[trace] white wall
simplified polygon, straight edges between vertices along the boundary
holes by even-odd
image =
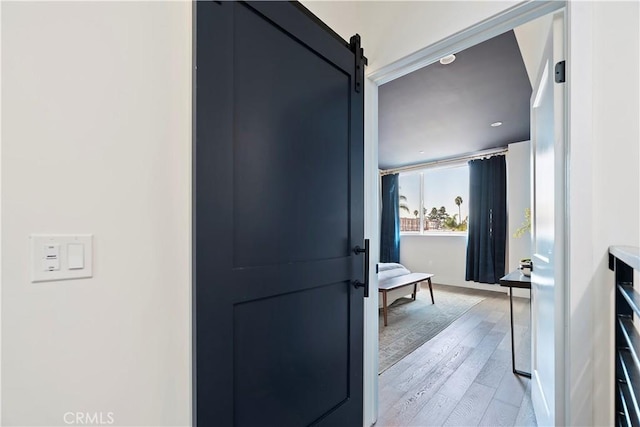
[[[349,41],[350,37],[358,33],[362,36],[363,30],[363,23],[361,19],[359,2],[355,1],[305,0],[300,2],[321,20],[326,23],[345,40]]]
[[[399,261],[411,271],[432,273],[436,276],[432,279],[436,283],[454,285],[462,285],[465,281],[466,252],[467,240],[466,236],[435,236],[403,235],[401,239],[400,250],[401,257]]]
[[[537,79],[540,68],[545,45],[552,22],[552,15],[546,15],[542,17],[526,23],[515,28],[514,31],[528,75],[531,85],[534,86]]]
[[[70,412],[113,413],[115,425],[190,425],[190,278],[191,86],[191,4],[187,2],[2,2],[2,257],[2,425],[64,426],[63,414]],[[94,277],[90,279],[30,284],[27,244],[29,233],[94,233]]]
[[[434,283],[469,287],[475,285],[474,282],[465,282],[467,235],[444,235],[440,236],[424,235],[402,235],[400,242],[400,263],[405,265],[410,271],[430,273],[436,275],[433,279]]]
[[[611,422],[613,387],[613,275],[608,269],[607,247],[614,244],[640,246],[640,131],[639,127],[640,107],[639,91],[640,11],[638,2],[594,2],[593,7],[593,129],[592,172],[590,184],[593,191],[592,219],[593,223],[592,264],[587,266],[593,273],[592,279],[594,310],[593,336],[595,348],[593,362],[594,374],[594,402],[608,402],[610,406],[594,405],[594,424],[605,424]],[[572,219],[581,215],[581,211],[572,211]],[[579,233],[585,230],[574,230]]]

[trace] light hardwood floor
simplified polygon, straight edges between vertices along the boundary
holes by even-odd
[[[461,292],[485,296],[484,300],[472,308],[439,334],[379,376],[379,416],[376,426],[535,426],[536,422],[530,398],[530,380],[513,374],[511,368],[509,301],[508,296],[500,293],[459,288]],[[514,298],[516,364],[518,369],[530,371],[530,320],[529,299]],[[437,301],[437,287],[434,292]]]

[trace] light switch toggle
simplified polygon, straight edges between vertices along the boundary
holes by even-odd
[[[44,245],[43,250],[42,269],[46,271],[55,271],[60,270],[60,245],[56,243],[50,243]]]
[[[70,270],[77,269],[84,269],[84,244],[78,244],[74,243],[72,244],[68,244],[67,247],[68,269]]]

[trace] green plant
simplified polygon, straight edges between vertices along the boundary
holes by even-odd
[[[514,238],[521,238],[524,234],[528,232],[530,233],[531,231],[531,212],[530,208],[526,208],[524,214],[525,216],[525,220],[522,224],[516,231],[513,235]]]
[[[467,231],[468,217],[463,220],[462,222],[458,222],[458,214],[455,214],[451,217],[447,217],[444,221],[444,228],[453,231]]]

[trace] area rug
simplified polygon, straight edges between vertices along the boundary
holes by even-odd
[[[388,326],[384,327],[381,309],[379,316],[379,373],[383,372],[435,336],[476,304],[482,301],[484,297],[463,288],[441,285],[433,285],[435,304],[431,303],[428,286],[423,286],[414,301],[409,298],[402,298],[394,302],[388,309]]]

